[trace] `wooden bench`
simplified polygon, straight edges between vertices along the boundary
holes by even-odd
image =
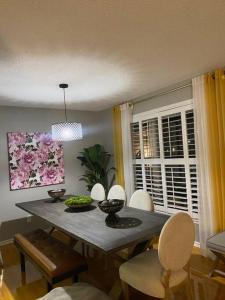
[[[25,272],[25,257],[31,261],[40,271],[43,275],[47,281],[48,285],[48,290],[52,290],[52,285],[58,282],[67,278],[72,277],[74,282],[78,280],[78,275],[79,273],[87,270],[87,265],[85,259],[78,253],[71,248],[50,235],[44,231],[40,229],[24,234],[17,233],[14,238],[14,242],[20,253],[21,263],[21,272]]]
[[[222,271],[216,268],[218,267],[220,261],[222,261],[225,265],[225,231],[223,231],[208,238],[207,243],[206,243],[208,248],[211,251],[215,254],[217,259],[216,259],[214,263],[214,267],[211,271],[209,275],[209,277],[213,276],[214,273],[216,273],[224,277],[225,277],[225,272]]]

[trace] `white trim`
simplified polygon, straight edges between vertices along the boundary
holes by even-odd
[[[13,243],[13,237],[12,239],[4,240],[5,241],[0,241],[0,246],[5,246],[5,245]]]
[[[159,113],[162,112],[174,109],[178,109],[185,106],[193,106],[193,99],[189,99],[184,101],[179,102],[169,105],[163,106],[159,108],[154,109],[147,111],[136,114],[133,115],[133,122],[137,122],[146,118],[144,117],[150,118],[148,117],[152,115],[154,116]]]

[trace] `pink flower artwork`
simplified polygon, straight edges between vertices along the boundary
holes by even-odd
[[[63,145],[60,143],[52,140],[50,133],[38,133],[40,132],[31,133],[13,132],[15,133],[8,133],[8,148],[9,164],[10,186],[11,190],[25,189],[35,187],[51,185],[64,183],[64,162]]]

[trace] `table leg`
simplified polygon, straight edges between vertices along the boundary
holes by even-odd
[[[49,236],[50,235],[54,232],[55,228],[53,227],[52,227],[49,232]]]
[[[118,300],[120,298],[122,291],[121,282],[119,276],[118,277],[114,283],[108,295],[110,295],[108,296],[114,300]]]

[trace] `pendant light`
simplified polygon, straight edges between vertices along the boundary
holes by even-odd
[[[67,112],[65,94],[65,89],[68,88],[68,84],[63,83],[58,85],[62,90],[63,88],[64,102],[65,118],[65,122],[57,123],[52,125],[52,139],[56,141],[64,141],[79,140],[83,138],[82,130],[82,126],[81,123],[69,122],[68,121],[67,116]]]

